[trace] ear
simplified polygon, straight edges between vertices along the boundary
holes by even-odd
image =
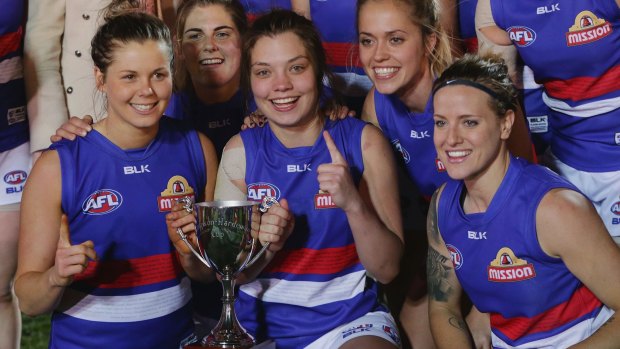
[[[501,127],[500,139],[504,140],[508,139],[511,133],[512,128],[514,124],[515,118],[515,114],[514,110],[509,109],[506,113],[504,117],[500,119],[500,129]]]
[[[425,39],[426,49],[426,54],[430,56],[434,50],[436,48],[438,39],[436,33],[432,32],[431,34],[427,35]]]
[[[95,67],[94,70],[95,79],[97,91],[98,90],[101,92],[106,92],[105,77],[104,73],[97,67]]]

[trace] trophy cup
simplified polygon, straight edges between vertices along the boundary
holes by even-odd
[[[266,212],[273,204],[278,204],[275,198],[265,197],[262,202],[246,201],[220,201],[204,202],[193,204],[189,198],[179,199],[186,210],[194,214],[196,221],[196,232],[198,252],[191,244],[182,230],[178,227],[177,232],[193,253],[200,261],[220,275],[223,289],[223,309],[218,323],[213,329],[210,334],[204,337],[195,334],[183,341],[180,346],[184,349],[197,348],[251,348],[255,343],[253,337],[244,330],[237,320],[234,309],[234,289],[236,275],[252,265],[268,249],[269,243],[263,245],[259,251],[260,244],[258,239],[252,239],[251,230],[258,230],[262,213]]]

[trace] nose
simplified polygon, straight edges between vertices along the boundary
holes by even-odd
[[[383,61],[389,58],[388,48],[386,42],[380,39],[377,43],[375,51],[373,57],[375,61]]]
[[[277,91],[286,91],[291,89],[292,87],[292,83],[290,77],[285,73],[277,73],[274,80],[274,90]]]
[[[212,52],[217,50],[218,48],[214,38],[210,37],[205,37],[203,41],[203,50],[208,52]]]
[[[144,82],[143,85],[140,90],[140,96],[150,96],[155,94],[150,82],[150,80],[148,80]]]
[[[454,146],[461,143],[462,140],[458,127],[453,126],[449,126],[447,132],[447,136],[446,141],[449,146]]]

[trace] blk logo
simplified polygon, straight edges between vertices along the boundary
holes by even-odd
[[[308,172],[312,171],[311,166],[311,164],[303,164],[301,165],[287,165],[287,171],[288,173],[305,172],[309,171]]]
[[[134,166],[127,166],[123,167],[124,173],[126,175],[137,174],[148,173],[152,172],[148,169],[149,164],[145,165],[140,165],[140,167]]]

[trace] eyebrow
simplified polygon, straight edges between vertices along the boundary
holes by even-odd
[[[214,31],[217,31],[225,29],[236,30],[232,27],[227,25],[222,25],[224,26],[221,26],[214,28]],[[203,30],[199,28],[188,28],[184,33],[184,34],[190,32],[203,32]]]
[[[391,31],[385,32],[386,35],[392,35],[398,33],[407,34],[407,32],[403,30],[399,29],[396,29]],[[359,35],[363,35],[375,37],[373,36],[376,36],[372,34],[367,32],[360,32]]]
[[[300,55],[287,60],[287,63],[291,63],[295,61],[300,59],[304,59],[308,60],[310,59],[306,56],[304,55]],[[253,66],[257,65],[261,66],[269,66],[271,65],[265,62],[256,62],[250,65]]]

